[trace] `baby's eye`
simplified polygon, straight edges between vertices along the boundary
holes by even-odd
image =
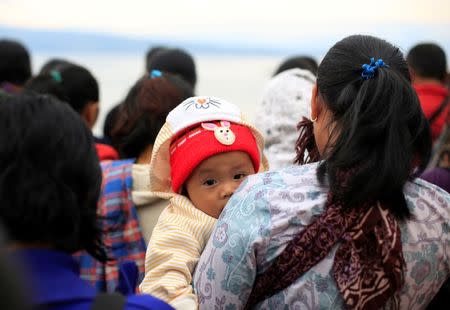
[[[217,183],[216,180],[212,179],[208,179],[204,181],[203,184],[203,185],[210,186],[211,186]]]
[[[247,174],[242,173],[234,175],[234,179],[237,180],[239,180],[247,176],[245,175]]]

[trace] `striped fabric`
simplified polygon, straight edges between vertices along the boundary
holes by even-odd
[[[154,143],[150,167],[150,191],[154,196],[169,200],[169,205],[161,214],[153,231],[146,256],[145,265],[146,275],[139,288],[141,292],[151,294],[169,303],[177,309],[198,309],[198,302],[192,288],[192,274],[217,220],[195,208],[189,199],[172,191],[170,172],[170,154],[169,150],[171,139],[183,129],[200,122],[218,119],[231,121],[249,127],[254,136],[261,154],[261,158],[259,171],[266,171],[268,167],[268,162],[262,151],[264,147],[264,140],[260,132],[248,122],[237,107],[231,107],[229,103],[222,105],[230,107],[222,109],[219,105],[212,104],[207,108],[200,108],[188,110],[182,102],[178,107],[171,111],[159,133]],[[187,99],[188,104],[192,99]]]
[[[192,274],[199,258],[208,240],[212,230],[216,222],[216,219],[195,208],[189,200],[183,196],[176,195],[170,199],[170,203],[160,216],[157,224],[153,231],[152,237],[149,244],[149,250],[146,255],[145,266],[146,274],[144,279],[139,288],[142,293],[150,294],[172,304],[178,299],[191,299],[197,306],[197,300],[190,284],[192,281]]]
[[[98,214],[105,219],[102,223],[103,234],[102,239],[107,249],[108,257],[111,259],[105,264],[98,262],[88,254],[84,252],[77,255],[80,262],[80,273],[82,278],[92,283],[98,291],[114,292],[118,287],[119,281],[119,273],[123,276],[134,276],[126,271],[126,268],[119,269],[121,265],[129,267],[131,262],[136,262],[139,272],[138,279],[127,279],[125,280],[139,283],[144,274],[144,263],[146,246],[140,226],[135,206],[132,201],[131,190],[132,192],[132,177],[131,173],[133,160],[123,160],[119,161],[106,161],[101,164],[103,175],[103,179],[100,199],[98,205]],[[121,292],[124,293],[133,293],[131,292]],[[133,292],[135,287],[131,288]],[[124,287],[122,282],[121,287]]]

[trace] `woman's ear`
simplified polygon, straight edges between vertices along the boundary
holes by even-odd
[[[82,110],[81,113],[82,118],[84,119],[90,129],[92,129],[94,126],[97,119],[99,110],[99,106],[98,102],[90,101],[85,106]]]
[[[311,120],[317,120],[319,113],[319,108],[317,100],[318,91],[317,88],[317,84],[314,84],[313,89],[312,87],[311,105]]]

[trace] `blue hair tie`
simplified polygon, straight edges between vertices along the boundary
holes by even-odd
[[[150,78],[155,78],[162,77],[162,72],[158,70],[152,70],[150,73]]]
[[[373,78],[375,75],[376,70],[379,68],[385,67],[389,67],[388,65],[384,63],[384,62],[380,57],[376,62],[374,58],[371,58],[371,60],[370,64],[363,64],[362,67],[363,70],[361,76],[366,80]]]
[[[57,82],[57,83],[61,83],[62,81],[62,77],[59,71],[55,70],[51,70],[49,73],[53,80]]]

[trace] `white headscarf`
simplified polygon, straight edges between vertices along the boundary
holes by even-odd
[[[254,124],[262,133],[265,139],[265,153],[269,161],[270,170],[274,170],[291,165],[296,157],[295,146],[298,135],[296,127],[299,121],[304,117],[310,118],[311,112],[311,93],[316,80],[315,76],[310,71],[294,68],[280,73],[270,80],[263,94],[261,104],[256,114]]]

